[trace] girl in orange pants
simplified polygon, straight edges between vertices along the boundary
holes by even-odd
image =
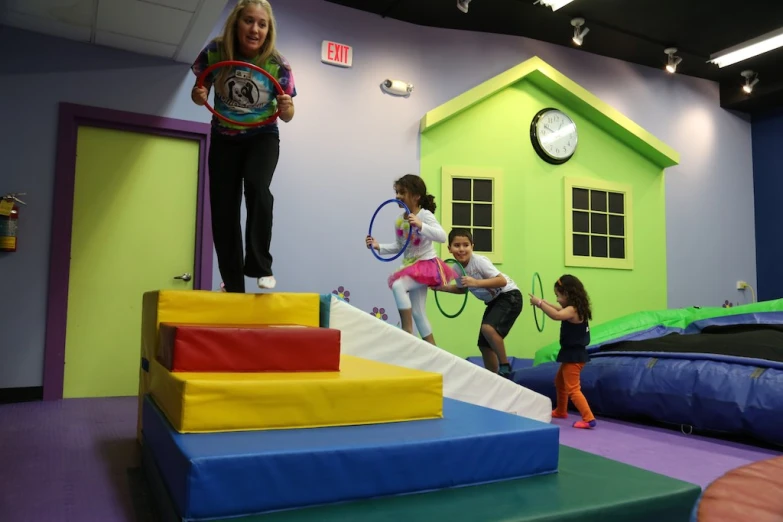
[[[586,349],[590,342],[589,321],[592,317],[589,297],[581,281],[573,275],[564,275],[553,285],[558,305],[553,305],[530,294],[530,304],[538,307],[551,318],[561,322],[560,335],[561,348],[556,360],[561,364],[555,379],[557,395],[557,405],[551,416],[555,418],[567,418],[567,407],[569,398],[583,417],[572,425],[576,428],[589,429],[596,426],[596,420],[581,390],[580,379],[581,370],[590,359]]]

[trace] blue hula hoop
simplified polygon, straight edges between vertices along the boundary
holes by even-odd
[[[410,242],[413,231],[413,227],[409,225],[409,232],[405,243],[399,252],[392,257],[388,258],[381,257],[379,253],[370,245],[369,249],[376,258],[381,261],[388,262],[395,260],[404,253]],[[372,237],[372,230],[375,219],[381,209],[386,205],[390,203],[396,203],[403,206],[407,214],[410,214],[410,211],[406,204],[402,201],[397,199],[389,199],[381,204],[376,210],[372,217],[368,232],[368,236]]]

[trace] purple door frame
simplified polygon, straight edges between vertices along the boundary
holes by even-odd
[[[210,125],[206,124],[135,113],[60,102],[54,187],[46,329],[43,375],[43,400],[63,399],[64,369],[70,265],[70,255],[76,167],[77,135],[79,125],[106,128],[195,140],[199,142],[199,162],[197,208],[195,235],[195,260],[193,286],[195,290],[211,288],[213,258],[208,189],[208,170],[207,153],[210,141]]]

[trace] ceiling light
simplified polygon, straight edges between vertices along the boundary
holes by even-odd
[[[673,47],[663,50],[668,56],[668,62],[666,66],[666,70],[670,73],[675,74],[677,67],[683,58],[674,56],[678,49]]]
[[[457,8],[464,13],[468,13],[468,6],[471,0],[458,0],[457,3]]]
[[[765,53],[783,46],[783,28],[778,30],[768,33],[738,45],[714,54],[710,56],[709,63],[713,63],[722,68],[753,57]]]
[[[757,73],[751,70],[744,70],[741,74],[746,80],[745,84],[743,87],[744,92],[748,94],[752,93],[753,88],[759,81]]]
[[[571,24],[574,28],[574,35],[572,40],[576,45],[581,46],[583,43],[584,36],[589,33],[590,29],[586,27],[580,31],[580,28],[584,25],[585,21],[583,18],[575,18],[571,20]]]
[[[552,10],[555,11],[570,3],[575,0],[539,0],[535,3],[539,3],[547,7],[551,7]]]

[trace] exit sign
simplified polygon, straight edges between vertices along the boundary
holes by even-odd
[[[321,62],[328,64],[343,67],[351,67],[352,65],[353,52],[352,47],[332,41],[325,40],[322,42],[321,57]]]

